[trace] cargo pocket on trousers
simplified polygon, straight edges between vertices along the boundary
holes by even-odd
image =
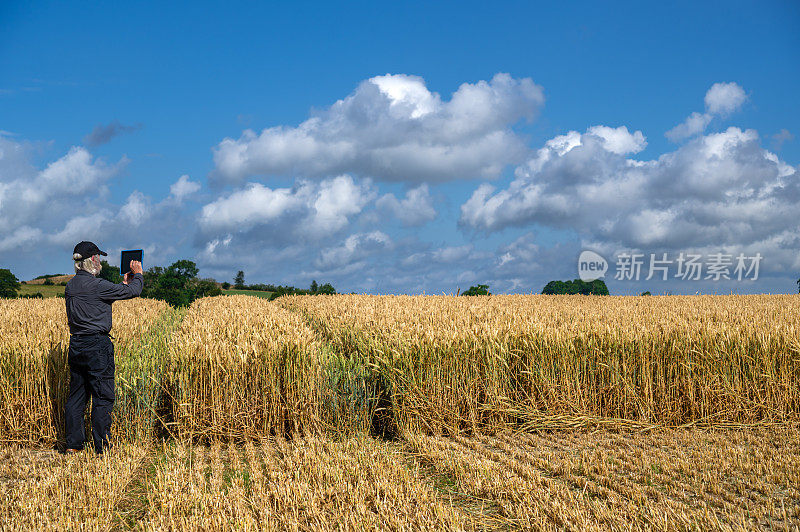
[[[79,357],[90,371],[102,371],[106,364],[104,353],[104,347],[102,343],[102,337],[96,336],[89,336],[76,348],[80,352]]]
[[[112,376],[114,375],[115,368],[114,351],[114,347],[113,343],[109,337],[105,337],[104,340],[103,350],[106,367],[106,372]]]

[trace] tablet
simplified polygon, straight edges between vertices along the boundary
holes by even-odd
[[[143,249],[138,249],[136,250],[123,250],[121,253],[120,274],[123,275],[131,271],[130,267],[130,263],[133,259],[142,263],[143,253]]]

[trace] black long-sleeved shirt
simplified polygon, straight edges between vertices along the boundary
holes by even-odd
[[[108,334],[112,327],[112,303],[117,300],[129,299],[140,295],[143,287],[143,275],[138,273],[133,276],[128,285],[122,284],[116,284],[101,278],[97,278],[88,272],[79,270],[76,274],[67,284],[65,290],[66,310],[71,334]]]

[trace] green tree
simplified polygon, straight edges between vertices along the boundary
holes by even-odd
[[[149,298],[157,299],[153,294],[158,287],[161,276],[164,274],[164,268],[159,266],[155,266],[143,272],[144,282],[144,287],[141,296]]]
[[[43,281],[43,285],[48,286],[53,286],[54,284],[52,278],[47,278]]]
[[[222,289],[226,290],[230,289],[231,285],[228,281],[222,283]]]
[[[319,287],[316,281],[317,280],[312,280],[310,287],[310,290],[311,294],[316,294],[318,290]]]
[[[327,295],[334,295],[337,293],[333,286],[329,283],[325,283],[317,288],[316,292],[312,292],[316,294]]]
[[[244,284],[245,280],[244,273],[242,270],[238,271],[234,279],[234,287],[237,289],[244,289]]]
[[[177,261],[168,267],[166,273],[174,276],[185,281],[195,278],[199,272],[199,270],[194,262],[186,259]]]
[[[115,266],[110,265],[106,260],[101,260],[101,270],[97,277],[105,279],[113,283],[117,284],[122,282],[122,277],[120,273],[120,268]]]
[[[489,291],[489,285],[480,284],[475,286],[472,286],[467,290],[460,295],[464,296],[490,295],[492,294]]]
[[[168,273],[166,271],[158,276],[155,283],[147,292],[146,297],[162,300],[175,307],[188,306],[191,298],[186,285],[186,281],[177,276],[173,273]]]
[[[157,267],[150,268],[144,275],[145,285],[142,296],[150,298],[163,300],[176,307],[189,305],[193,299],[192,287],[188,284],[196,277],[198,270],[194,262],[186,260],[178,260],[167,268]]]
[[[645,291],[641,293],[640,296],[648,296],[652,295],[650,291]]]
[[[191,295],[190,297],[192,301],[204,297],[209,297],[221,295],[222,291],[221,289],[214,279],[193,279],[189,284]]]
[[[548,282],[542,291],[542,294],[566,294],[573,295],[577,294],[590,295],[610,295],[607,287],[603,281],[599,279],[590,282],[582,281],[580,278],[575,280],[565,281],[556,280]]]
[[[149,268],[144,274],[144,281],[145,285],[142,293],[142,297],[162,300],[176,307],[187,306],[198,298],[218,295],[222,293],[218,284],[212,279],[196,279],[199,270],[194,262],[189,260],[180,260],[165,268],[157,266]]]
[[[194,262],[183,259],[175,262],[166,269],[159,281],[161,292],[159,299],[162,299],[174,306],[188,306],[194,299],[193,289],[190,285],[190,282],[195,279],[199,271]]]
[[[24,299],[43,299],[44,297],[42,293],[40,292],[35,292],[37,293],[32,293],[19,295],[19,298]]]
[[[17,297],[17,292],[20,288],[20,284],[17,278],[13,275],[9,269],[0,269],[0,298],[13,298]]]

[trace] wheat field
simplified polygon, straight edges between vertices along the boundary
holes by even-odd
[[[67,458],[51,450],[61,439],[68,333],[62,300],[0,300],[0,514],[3,529],[95,530],[495,530],[617,530],[800,529],[800,296],[601,297],[597,296],[298,296],[269,301],[242,295],[200,299],[187,310],[141,299],[114,304],[117,391],[111,451],[99,459],[88,450]]]
[[[315,430],[319,419],[318,358],[322,351],[316,336],[302,318],[260,298],[236,295],[198,300],[193,304],[171,341],[165,385],[171,393],[176,434],[190,439],[219,437],[244,439],[266,435],[279,435],[304,430]]]
[[[597,420],[613,420],[633,426],[744,423],[789,420],[800,411],[800,296],[592,297],[574,296],[494,296],[490,298],[410,296],[340,296],[336,298],[280,298],[279,304],[304,314],[329,345],[363,372],[386,404],[395,429],[455,434],[465,431],[484,431],[520,424],[529,428],[571,426]]]
[[[0,442],[9,442],[52,445],[59,439],[63,430],[63,406],[68,390],[68,371],[66,363],[69,340],[69,334],[64,300],[54,298],[41,300],[22,299],[14,300],[0,300],[0,408]],[[174,314],[164,302],[150,300],[130,300],[116,303],[111,334],[114,336],[118,386],[117,397],[119,423],[114,428],[115,432],[126,431],[142,431],[142,416],[149,417],[147,401],[153,401],[155,392],[149,384],[158,374],[151,361],[157,356],[152,352],[159,339],[164,342],[169,326],[165,322]]]
[[[800,523],[800,446],[795,429],[777,428],[659,430],[645,434],[585,430],[447,437],[418,434],[400,443],[360,436],[339,440],[316,436],[287,440],[281,437],[237,443],[216,441],[207,446],[172,440],[155,447],[139,443],[117,446],[101,459],[87,451],[70,458],[39,450],[11,446],[0,450],[0,514],[4,530],[122,530],[434,530],[634,530],[796,530]]]

